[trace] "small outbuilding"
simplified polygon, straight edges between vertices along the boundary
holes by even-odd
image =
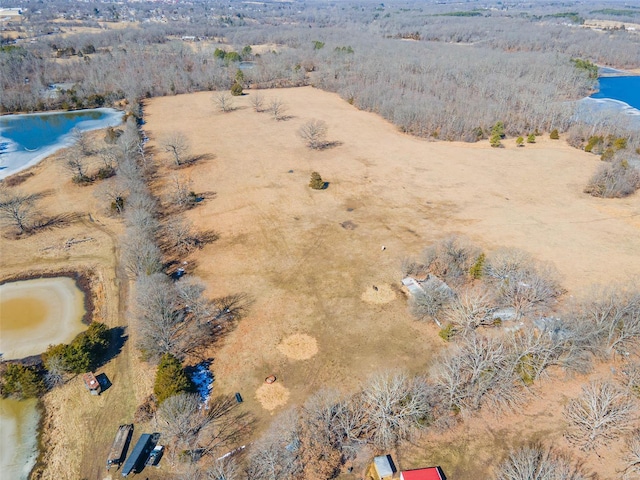
[[[89,372],[83,375],[83,380],[86,387],[92,395],[99,395],[101,391],[101,386],[93,373]]]
[[[400,474],[400,480],[446,480],[444,473],[438,465],[437,467],[433,467],[418,469],[402,471]]]
[[[375,471],[377,475],[380,480],[391,479],[397,470],[392,459],[390,455],[383,455],[381,456],[376,456],[374,459],[374,465]]]

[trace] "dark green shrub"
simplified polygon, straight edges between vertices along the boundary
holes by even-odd
[[[605,139],[601,136],[591,136],[588,141],[587,145],[585,147],[585,152],[594,153],[599,153],[601,149],[601,147]]]
[[[36,367],[17,364],[8,364],[2,376],[1,389],[2,397],[15,397],[21,399],[38,397],[44,393],[46,389],[44,382]]]
[[[557,140],[559,139],[559,133],[557,129],[555,129],[551,131],[550,135],[550,139]]]
[[[455,328],[453,324],[449,323],[439,331],[438,335],[445,341],[448,342],[454,337],[456,333]]]
[[[501,137],[499,134],[495,133],[491,136],[490,141],[490,143],[491,147],[498,148],[502,147],[501,141]]]
[[[234,96],[241,96],[243,93],[243,88],[241,84],[237,82],[235,82],[232,87],[231,90],[231,94]]]
[[[499,136],[500,138],[504,138],[505,134],[504,127],[504,122],[498,121],[492,128],[491,132],[492,136]]]
[[[478,257],[476,261],[471,267],[469,272],[471,277],[474,279],[479,279],[483,276],[486,259],[486,255],[482,252]]]
[[[610,147],[605,149],[601,156],[601,160],[604,161],[610,161],[614,158],[615,153],[613,148]]]
[[[179,359],[172,355],[167,353],[162,356],[158,366],[154,387],[154,394],[158,405],[168,398],[181,393],[187,393],[193,391],[194,387],[192,382],[186,374]]]
[[[325,188],[325,183],[318,172],[312,172],[310,181],[309,185],[312,189],[321,190]]]

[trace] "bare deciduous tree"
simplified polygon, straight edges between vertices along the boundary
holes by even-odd
[[[475,411],[485,404],[498,411],[513,407],[524,399],[525,393],[518,385],[509,349],[501,339],[487,338],[473,332],[465,336],[459,344],[445,352],[436,367],[435,382],[440,399],[439,404],[444,408],[453,412]]]
[[[421,377],[410,378],[403,373],[376,375],[368,381],[362,393],[361,401],[363,402],[370,430],[368,435],[371,443],[381,449],[388,449],[409,438],[416,430],[424,427],[430,422],[431,404],[429,396],[429,387],[425,379]]]
[[[171,187],[169,195],[169,199],[171,203],[180,209],[187,209],[193,207],[196,203],[197,198],[193,190],[193,183],[191,179],[183,176],[174,175],[172,178]]]
[[[176,132],[166,137],[162,142],[162,147],[164,151],[170,154],[174,162],[177,167],[181,166],[188,162],[188,153],[190,149],[189,143],[187,138],[182,132]]]
[[[219,111],[226,113],[230,112],[234,110],[234,100],[232,95],[228,92],[222,92],[215,95],[213,99]]]
[[[72,176],[73,181],[77,183],[83,183],[91,180],[87,173],[89,166],[89,159],[84,153],[79,145],[75,144],[68,148],[62,157],[63,164]]]
[[[257,92],[256,93],[252,93],[249,100],[251,105],[255,112],[262,112],[264,109],[264,101],[265,103],[264,97],[261,93]]]
[[[455,297],[455,292],[436,277],[429,278],[421,284],[422,288],[419,293],[412,295],[410,305],[412,314],[418,318],[422,319],[431,318],[440,326],[442,326],[440,320],[441,314]]]
[[[160,406],[157,413],[163,434],[170,444],[174,452],[185,451],[190,457],[192,461],[196,461],[200,458],[219,448],[228,444],[246,425],[242,418],[231,414],[236,402],[227,397],[218,397],[211,399],[207,405],[203,407],[198,394],[186,394],[182,393],[168,398]]]
[[[568,429],[565,435],[569,441],[586,451],[593,450],[610,440],[617,438],[628,430],[631,426],[635,409],[634,403],[628,394],[609,381],[590,382],[583,387],[581,396],[571,400],[564,409],[564,415],[568,423]]]
[[[604,288],[600,287],[591,292],[585,300],[578,304],[570,315],[571,322],[574,327],[582,332],[580,341],[584,347],[600,353],[607,357],[616,352],[624,355],[640,347],[640,291],[634,286],[617,285]]]
[[[193,251],[203,247],[208,242],[212,240],[209,234],[199,232],[194,229],[192,223],[183,218],[174,218],[163,225],[163,239],[162,246],[168,250],[172,251],[181,256],[187,255]]]
[[[285,114],[287,110],[287,106],[282,99],[278,98],[274,98],[270,101],[268,109],[274,119],[279,121],[285,119]]]
[[[269,430],[258,441],[254,443],[249,454],[247,469],[247,476],[253,480],[293,480],[298,479],[303,469],[299,456],[300,441],[298,436],[297,411],[287,411],[280,415],[272,422]]]
[[[327,143],[326,138],[328,127],[325,121],[313,119],[302,125],[298,132],[309,148],[316,149],[321,149],[325,147]]]
[[[452,285],[457,285],[466,282],[469,278],[470,269],[477,260],[481,252],[477,247],[464,238],[456,236],[450,236],[425,249],[422,256],[422,260],[426,269],[434,275]]]
[[[40,194],[26,194],[2,185],[0,187],[0,220],[4,225],[17,228],[20,234],[29,232],[33,226],[36,218],[37,212],[36,201],[40,198]]]
[[[588,480],[594,477],[569,458],[551,449],[546,448],[541,445],[535,444],[511,451],[510,455],[498,467],[494,476],[494,480]]]
[[[451,302],[446,314],[447,320],[463,331],[473,330],[481,326],[490,326],[494,324],[493,312],[496,310],[495,301],[492,292],[483,287],[464,288]]]
[[[551,306],[557,297],[562,294],[563,290],[558,279],[559,275],[551,265],[543,264],[535,261],[528,253],[515,249],[503,249],[490,256],[486,268],[487,276],[492,282],[496,290],[497,301],[501,305],[513,308],[518,317],[533,311],[543,311]]]
[[[626,480],[631,480],[640,477],[640,430],[635,430],[626,441],[626,450],[624,458],[625,466],[623,473],[623,478]]]
[[[116,177],[105,180],[97,187],[94,193],[96,197],[108,203],[109,207],[108,206],[109,211],[119,214],[123,213],[125,207],[125,203],[128,193],[128,188],[121,178]]]
[[[148,235],[145,231],[135,228],[129,228],[125,234],[122,244],[122,248],[124,264],[127,271],[133,278],[143,275],[150,275],[160,272],[162,268],[162,255],[160,250],[157,246],[154,238]]]

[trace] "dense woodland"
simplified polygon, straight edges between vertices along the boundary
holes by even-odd
[[[183,479],[305,479],[334,478],[359,455],[388,451],[430,429],[444,432],[481,411],[508,412],[532,398],[529,387],[554,371],[584,373],[615,356],[629,359],[617,379],[588,385],[564,409],[570,443],[590,453],[611,439],[626,438],[624,457],[628,479],[640,474],[640,431],[634,430],[640,385],[640,317],[640,292],[636,284],[597,289],[582,299],[568,300],[554,269],[517,250],[501,250],[486,256],[481,247],[452,236],[399,265],[399,274],[426,278],[423,296],[414,297],[409,308],[418,321],[436,321],[447,346],[433,368],[416,377],[400,372],[380,373],[348,394],[325,390],[276,417],[269,429],[238,459],[213,460],[249,433],[250,420],[237,413],[228,398],[212,398],[204,414],[180,362],[221,338],[243,316],[243,297],[206,298],[204,284],[196,278],[182,279],[174,267],[180,257],[216,239],[214,232],[198,232],[179,215],[207,197],[194,191],[178,169],[191,160],[184,138],[167,138],[162,144],[176,173],[163,192],[151,188],[158,167],[145,153],[141,103],[145,98],[206,90],[228,90],[238,82],[244,88],[310,85],[335,92],[359,108],[379,113],[406,132],[433,139],[475,141],[493,136],[525,136],[535,141],[535,132],[569,132],[572,143],[609,159],[590,187],[600,196],[623,196],[640,187],[640,178],[626,158],[635,159],[639,141],[612,117],[588,125],[575,118],[576,102],[596,88],[597,64],[619,67],[639,67],[640,35],[626,30],[597,31],[581,26],[591,18],[640,23],[640,8],[619,2],[494,4],[431,2],[238,3],[213,1],[174,4],[136,3],[17,2],[10,5],[25,8],[23,20],[2,23],[21,32],[18,40],[3,35],[0,56],[0,106],[4,112],[125,105],[129,114],[123,128],[109,131],[99,152],[78,133],[77,143],[61,158],[75,184],[99,182],[96,193],[108,211],[123,220],[122,262],[132,282],[131,328],[141,359],[159,367],[153,396],[135,412],[137,422],[155,417],[168,446],[168,455]],[[514,451],[496,468],[496,479],[586,479],[595,477],[566,454],[535,444]],[[93,360],[77,363],[75,347],[58,346],[45,353],[43,371],[14,366],[3,386],[29,397],[64,383],[70,374],[88,370]],[[23,195],[3,183],[0,193],[0,215],[17,236],[29,234],[37,223],[32,215],[37,197]],[[513,333],[500,328],[505,314],[531,325],[528,330]],[[102,28],[102,22],[133,22],[122,28]],[[315,135],[302,131],[311,148],[318,147]],[[239,72],[239,61],[253,62],[255,67]],[[229,98],[220,94],[216,103],[222,111]],[[271,45],[259,53],[249,45]],[[72,30],[80,26],[96,28],[90,32]],[[267,107],[277,119],[278,104]]]
[[[358,107],[379,113],[409,133],[444,139],[473,141],[485,137],[494,123],[504,121],[507,134],[519,135],[535,131],[567,130],[574,120],[575,102],[597,86],[592,70],[576,68],[575,59],[623,68],[637,66],[640,36],[628,30],[596,31],[580,26],[588,18],[613,18],[619,21],[640,22],[640,9],[632,7],[613,9],[610,4],[558,6],[543,3],[483,6],[475,2],[463,4],[438,4],[401,2],[389,4],[362,3],[248,4],[229,2],[198,2],[167,5],[159,3],[97,4],[18,2],[26,10],[18,28],[22,39],[11,41],[5,37],[1,56],[1,108],[8,112],[104,105],[125,98],[132,103],[146,97],[231,88],[240,60],[256,62],[254,68],[243,71],[246,87],[313,85],[336,92]],[[99,22],[138,22],[126,28],[101,29]],[[255,55],[247,45],[274,44],[274,48]],[[62,94],[46,94],[50,85],[64,83]],[[97,27],[90,33],[72,31],[80,25]],[[237,55],[216,55],[216,49],[233,52]],[[186,35],[198,40],[192,43],[180,39]]]

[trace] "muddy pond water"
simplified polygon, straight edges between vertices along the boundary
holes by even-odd
[[[88,327],[81,322],[85,313],[84,302],[84,293],[79,289],[74,280],[68,277],[53,277],[10,282],[0,285],[0,351],[4,360],[17,359],[39,354],[45,351],[49,345],[69,342],[78,334]],[[35,463],[38,454],[37,431],[40,416],[36,400],[21,401],[10,399],[0,399],[0,478],[10,480],[26,480]]]
[[[49,345],[69,342],[78,334],[88,327],[81,322],[84,315],[84,295],[73,279],[66,277],[53,277],[11,282],[0,286],[0,351],[4,360],[17,359],[39,354],[45,351]]]

